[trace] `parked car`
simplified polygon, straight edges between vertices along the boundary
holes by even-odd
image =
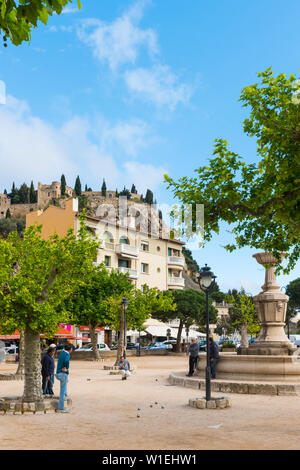
[[[197,342],[199,346],[199,351],[206,351],[206,340],[200,340]]]
[[[76,349],[74,352],[88,351],[92,351],[92,343],[89,343],[87,344],[81,348]],[[101,343],[96,346],[98,346],[98,350],[105,351],[109,351],[110,349],[105,343]]]
[[[300,335],[290,335],[289,337],[290,341],[298,347],[300,347]]]
[[[139,347],[139,343],[127,342],[126,348],[127,350],[138,349]]]
[[[177,341],[175,340],[165,340],[167,341],[163,341],[163,345],[164,344],[168,346],[168,349],[172,350],[175,348],[172,346],[176,345]]]
[[[12,346],[5,347],[5,354],[18,354],[19,350],[18,346],[14,345],[10,345]]]
[[[159,349],[169,349],[167,345],[162,342],[156,342],[151,344],[149,344],[151,345],[145,348],[146,349],[150,350]]]

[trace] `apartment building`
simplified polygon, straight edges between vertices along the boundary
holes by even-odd
[[[128,273],[129,278],[134,285],[139,288],[146,284],[150,287],[156,287],[161,291],[171,289],[184,289],[185,281],[182,275],[185,263],[182,251],[183,242],[169,237],[165,237],[157,231],[153,233],[149,232],[147,223],[136,225],[137,218],[132,216],[117,217],[113,220],[107,216],[107,210],[104,217],[87,214],[86,223],[93,236],[101,242],[97,257],[97,264],[104,263],[108,269],[116,269],[124,273]],[[51,206],[44,210],[33,211],[26,215],[26,226],[37,224],[42,225],[42,236],[47,238],[55,232],[60,236],[64,236],[69,228],[73,228],[76,234],[80,225],[77,199],[66,200],[65,208]]]

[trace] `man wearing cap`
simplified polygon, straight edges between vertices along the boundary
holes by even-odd
[[[55,344],[51,344],[48,349],[46,354],[43,356],[42,361],[42,386],[43,394],[46,395],[52,395],[55,393],[53,392],[54,376],[55,364],[54,357],[56,350],[56,346]]]
[[[187,353],[188,355],[189,353],[189,373],[186,375],[189,377],[193,376],[195,368],[197,365],[198,356],[199,352],[199,346],[197,343],[197,342],[196,338],[192,338],[192,342],[189,346]]]

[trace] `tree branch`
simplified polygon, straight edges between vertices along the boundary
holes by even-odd
[[[47,300],[48,295],[50,287],[52,286],[55,281],[59,271],[58,270],[57,268],[54,268],[50,274],[49,278],[40,296],[36,299],[37,303],[41,303]]]

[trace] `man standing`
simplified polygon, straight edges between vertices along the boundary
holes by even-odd
[[[210,350],[210,362],[211,374],[211,378],[214,379],[216,378],[216,365],[219,358],[219,348],[217,343],[213,341],[213,338],[211,337],[209,338]]]
[[[54,374],[55,366],[54,357],[56,349],[56,345],[55,344],[51,344],[48,349],[46,354],[43,357],[41,362],[42,364],[42,386],[43,394],[46,395],[53,395]]]
[[[61,352],[58,358],[57,366],[56,377],[60,382],[60,388],[59,407],[58,412],[64,413],[68,413],[70,411],[64,408],[64,399],[67,394],[67,387],[69,372],[69,367],[70,355],[72,351],[72,345],[68,343]]]
[[[189,373],[186,375],[189,377],[193,376],[195,368],[197,364],[197,362],[199,351],[199,346],[197,343],[196,338],[192,338],[192,342],[189,346],[187,354],[188,352],[189,356]]]
[[[122,380],[125,380],[131,375],[130,370],[130,365],[129,361],[122,356],[120,362],[120,371],[122,375]]]

